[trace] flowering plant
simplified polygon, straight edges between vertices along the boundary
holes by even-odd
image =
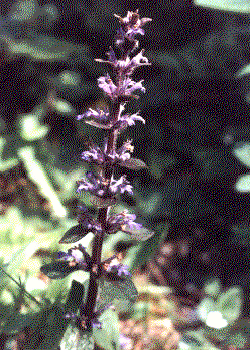
[[[137,292],[130,278],[128,267],[121,264],[115,255],[101,262],[102,245],[105,236],[121,231],[128,233],[133,239],[145,240],[152,236],[153,232],[143,228],[141,224],[135,222],[136,216],[126,211],[118,214],[110,215],[110,209],[117,201],[117,194],[126,192],[133,194],[132,187],[123,174],[117,181],[114,177],[114,169],[119,166],[126,167],[130,169],[139,169],[147,167],[144,161],[130,157],[134,147],[131,140],[126,140],[120,148],[116,148],[118,135],[129,126],[134,125],[136,121],[146,122],[138,113],[132,114],[124,114],[126,103],[132,99],[139,97],[133,93],[138,90],[145,92],[142,81],[136,82],[131,79],[132,72],[141,66],[150,64],[144,55],[144,49],[132,58],[131,54],[138,48],[139,44],[135,38],[136,34],[144,34],[143,26],[152,19],[148,18],[139,18],[138,10],[134,12],[128,12],[125,18],[115,15],[119,20],[120,27],[115,38],[115,44],[120,52],[119,59],[112,47],[107,53],[108,60],[95,59],[97,62],[106,63],[112,67],[114,75],[114,80],[108,75],[98,78],[98,85],[107,96],[109,108],[94,110],[90,108],[86,113],[77,116],[77,120],[82,120],[95,127],[107,130],[108,136],[104,141],[103,150],[89,140],[88,144],[89,150],[82,153],[82,160],[91,164],[94,171],[88,171],[83,179],[78,181],[78,192],[86,191],[90,193],[92,202],[98,209],[98,214],[96,218],[92,217],[86,206],[79,207],[78,225],[70,229],[61,239],[59,243],[74,243],[80,240],[91,231],[94,235],[92,253],[92,258],[81,244],[70,249],[66,252],[59,252],[57,261],[41,267],[41,271],[52,279],[63,278],[74,271],[81,270],[90,272],[89,286],[85,302],[79,305],[79,314],[68,309],[64,318],[70,318],[74,320],[77,327],[83,332],[92,332],[93,327],[101,328],[101,323],[97,319],[103,311],[112,305],[108,304],[97,310],[97,299],[100,298],[98,288],[100,281],[105,281],[112,286],[119,296],[129,301],[135,301]]]

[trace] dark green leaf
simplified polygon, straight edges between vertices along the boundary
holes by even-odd
[[[116,201],[116,199],[114,198],[102,198],[95,196],[92,195],[90,198],[91,203],[98,208],[106,208],[115,205]]]
[[[65,305],[65,311],[77,312],[78,309],[83,301],[85,288],[84,287],[81,283],[74,280],[72,282],[71,288],[68,295],[67,301]]]
[[[61,244],[65,244],[74,243],[80,240],[84,237],[90,232],[92,232],[88,229],[84,228],[80,225],[76,225],[69,229],[61,239],[60,239],[59,243]]]
[[[49,278],[54,279],[59,279],[64,278],[71,273],[75,271],[79,270],[79,265],[73,266],[69,266],[69,262],[63,261],[59,261],[57,262],[51,263],[43,266],[40,268],[41,272],[48,276]]]
[[[132,269],[136,268],[148,261],[151,256],[156,250],[162,241],[165,235],[165,231],[161,232],[160,231],[156,233],[145,242],[140,243],[140,247],[138,252],[136,254],[134,260],[132,264]]]
[[[90,124],[88,125],[94,126],[101,129],[107,129],[105,130],[111,129],[113,125],[111,124],[103,124],[96,122],[92,120],[86,120],[85,123]]]
[[[134,158],[127,159],[129,160],[119,162],[119,165],[129,168],[129,169],[138,170],[145,168],[149,168],[148,167],[142,160]]]
[[[127,308],[131,308],[135,301],[136,301],[138,294],[137,290],[135,286],[130,278],[127,278],[122,281],[110,281],[104,280],[104,278],[103,277],[100,281],[100,300],[105,303],[110,304],[108,303],[113,303],[114,300],[117,300],[122,304],[126,305]]]

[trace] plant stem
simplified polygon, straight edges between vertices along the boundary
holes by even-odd
[[[93,266],[97,265],[99,268],[101,261],[102,246],[106,227],[108,208],[100,208],[98,215],[98,221],[102,227],[102,231],[95,235],[93,243],[92,258]],[[91,319],[93,316],[95,308],[98,292],[98,283],[96,277],[96,273],[91,270],[90,276],[88,292],[86,301],[85,306],[85,316]],[[118,134],[117,130],[111,129],[108,138],[107,151],[108,155],[113,149],[115,151]],[[105,168],[104,176],[106,181],[110,182],[113,174],[113,168],[109,167]],[[120,107],[116,100],[113,105],[113,114],[115,122],[118,118],[119,112]]]

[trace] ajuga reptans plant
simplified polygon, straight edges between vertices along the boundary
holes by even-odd
[[[98,85],[103,91],[107,100],[107,108],[94,110],[90,108],[83,114],[77,116],[78,121],[82,120],[96,128],[106,129],[107,136],[101,149],[89,139],[87,143],[89,149],[82,153],[82,160],[91,164],[91,171],[87,171],[85,177],[78,181],[78,192],[88,191],[91,196],[92,203],[98,208],[97,218],[91,215],[87,207],[82,205],[79,209],[78,225],[70,229],[58,243],[74,243],[80,240],[91,231],[94,235],[92,249],[92,256],[89,255],[81,244],[70,249],[66,252],[59,252],[57,261],[43,266],[40,270],[52,279],[63,278],[74,271],[82,270],[90,273],[89,286],[85,300],[79,307],[79,313],[69,311],[65,312],[65,317],[74,319],[77,327],[83,331],[91,331],[93,327],[102,328],[98,317],[108,305],[98,311],[96,303],[98,298],[98,282],[102,278],[118,286],[131,277],[127,266],[121,265],[115,256],[101,262],[102,245],[105,236],[121,231],[125,232],[135,239],[144,241],[154,234],[141,226],[143,225],[135,222],[136,216],[126,211],[116,214],[110,214],[110,208],[116,204],[118,194],[126,192],[133,194],[132,187],[127,180],[125,175],[118,179],[114,179],[114,169],[119,166],[134,169],[146,168],[146,164],[141,160],[130,157],[133,150],[132,141],[128,140],[117,150],[117,139],[119,134],[129,126],[135,125],[135,121],[145,122],[138,112],[134,114],[124,113],[126,105],[130,100],[139,97],[134,93],[141,90],[144,94],[143,80],[137,82],[133,81],[131,77],[136,68],[149,64],[143,50],[136,54],[132,54],[138,49],[139,44],[135,37],[139,34],[144,35],[143,26],[152,19],[148,18],[139,18],[138,10],[135,12],[128,12],[125,18],[115,15],[120,23],[120,28],[117,32],[115,39],[116,53],[111,46],[107,54],[109,60],[96,59],[97,62],[105,63],[111,67],[113,74],[111,79],[109,73],[98,79]]]

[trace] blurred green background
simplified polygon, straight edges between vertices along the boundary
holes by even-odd
[[[68,290],[58,282],[47,285],[39,274],[39,267],[54,258],[59,247],[58,240],[72,226],[76,224],[76,210],[80,200],[90,206],[89,197],[77,195],[75,183],[89,167],[80,161],[80,154],[85,148],[84,139],[91,136],[100,146],[106,133],[76,120],[76,115],[81,114],[91,107],[103,106],[105,100],[97,84],[97,77],[106,74],[106,67],[94,61],[94,58],[104,58],[119,25],[113,14],[126,15],[127,11],[139,9],[140,17],[150,17],[153,21],[145,26],[145,35],[139,38],[140,44],[152,65],[135,72],[134,80],[144,79],[146,93],[128,105],[128,111],[135,112],[140,109],[146,125],[138,124],[122,133],[118,145],[128,138],[133,138],[135,147],[134,155],[149,164],[149,169],[138,172],[121,169],[116,174],[126,173],[135,189],[135,197],[123,195],[118,211],[125,207],[136,213],[142,222],[157,233],[150,240],[130,248],[127,261],[133,269],[140,268],[146,272],[148,261],[159,253],[159,247],[163,241],[176,247],[174,258],[167,266],[161,266],[165,281],[152,274],[151,279],[156,284],[166,284],[174,288],[176,295],[188,297],[198,293],[208,278],[219,277],[225,288],[239,284],[243,289],[245,303],[249,302],[250,255],[249,250],[250,223],[249,216],[250,168],[249,79],[250,45],[249,6],[244,0],[235,5],[219,1],[190,3],[180,0],[152,2],[149,7],[147,1],[60,1],[10,0],[0,6],[0,218],[0,248],[1,266],[14,277],[21,276],[29,292],[53,300],[59,295],[64,298]],[[0,283],[2,306],[14,303],[14,284],[2,274]],[[106,241],[106,255],[125,237],[120,235]],[[246,306],[243,311],[248,315],[249,311]]]

